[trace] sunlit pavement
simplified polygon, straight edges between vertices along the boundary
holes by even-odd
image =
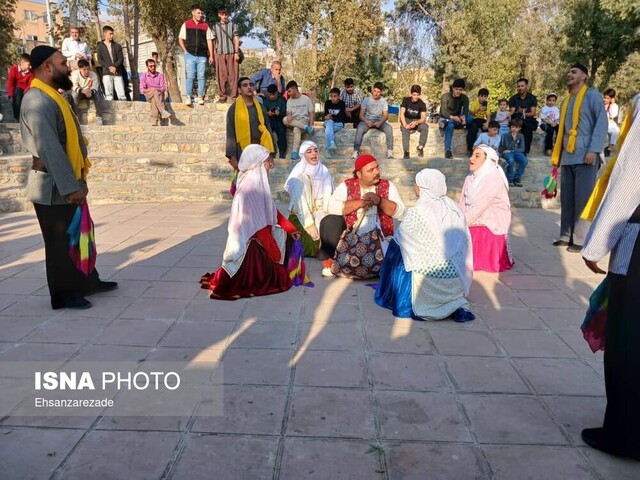
[[[119,281],[119,290],[91,297],[94,308],[82,311],[51,311],[43,262],[43,244],[33,211],[0,215],[0,363],[27,361],[72,362],[82,360],[110,362],[213,358],[221,363],[224,416],[203,415],[203,402],[194,402],[189,415],[114,417],[98,408],[83,416],[16,417],[19,406],[0,421],[0,479],[42,478],[151,479],[485,479],[640,479],[640,463],[613,458],[585,447],[580,438],[581,428],[601,425],[605,407],[602,353],[592,354],[579,330],[590,294],[601,279],[587,270],[579,256],[550,245],[558,229],[559,211],[515,210],[511,236],[516,268],[504,274],[476,274],[470,297],[477,320],[466,324],[401,320],[373,304],[373,290],[362,282],[321,278],[319,261],[307,261],[314,288],[298,287],[280,295],[229,302],[211,301],[197,280],[220,265],[225,240],[229,204],[184,203],[93,206],[101,278]]]

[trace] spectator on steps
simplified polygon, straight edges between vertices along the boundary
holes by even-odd
[[[140,89],[151,106],[150,113],[152,122],[152,126],[157,126],[161,118],[165,119],[170,117],[170,113],[166,109],[164,103],[164,95],[166,90],[166,86],[163,74],[157,71],[157,65],[153,59],[146,60],[147,71],[140,76]]]
[[[96,73],[91,71],[89,61],[82,59],[78,61],[78,69],[73,71],[71,75],[71,80],[73,85],[71,91],[73,100],[76,105],[82,100],[88,100],[93,101],[96,112],[96,124],[101,125],[103,121],[102,116],[101,104],[102,96],[99,89],[100,84]]]
[[[34,77],[34,73],[31,69],[31,60],[29,54],[22,54],[17,65],[12,65],[9,69],[7,83],[7,93],[12,103],[14,120],[19,121],[20,117],[20,110],[23,97],[25,93],[29,90],[31,82]]]

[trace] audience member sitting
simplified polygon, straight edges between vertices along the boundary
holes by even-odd
[[[387,121],[388,117],[388,105],[386,100],[382,95],[385,86],[380,82],[376,82],[373,87],[371,96],[363,100],[360,110],[360,122],[357,128],[352,159],[356,159],[359,155],[359,150],[364,136],[369,129],[375,129],[383,131],[386,137],[387,155],[389,159],[393,158],[393,129]]]
[[[463,92],[466,85],[464,79],[456,79],[453,83],[450,91],[442,95],[440,107],[440,117],[439,122],[440,128],[444,130],[444,140],[445,158],[449,159],[453,158],[452,148],[453,134],[455,128],[463,128],[466,124],[469,107],[469,102],[468,98]]]
[[[545,133],[545,149],[546,155],[550,156],[552,152],[554,144],[554,135],[557,135],[558,131],[560,115],[559,109],[556,105],[557,99],[557,95],[554,93],[549,93],[546,98],[546,105],[541,109],[540,116],[540,127]]]
[[[302,234],[302,241],[305,257],[317,257],[320,237],[319,230],[321,221],[327,214],[329,200],[333,191],[333,180],[329,171],[320,161],[317,144],[310,141],[304,141],[299,149],[300,161],[293,169],[285,182],[284,188],[290,195],[290,211],[289,220]]]
[[[286,130],[283,122],[286,112],[286,102],[279,92],[275,84],[270,84],[266,90],[266,96],[262,102],[264,107],[267,112],[272,133],[277,136],[277,142],[279,157],[282,159],[286,158],[287,142]],[[276,143],[274,139],[274,144]]]
[[[325,154],[327,158],[330,158],[330,152],[337,149],[337,146],[335,142],[335,133],[340,130],[343,129],[347,119],[345,111],[346,107],[344,101],[340,100],[340,90],[337,88],[332,88],[329,93],[329,99],[325,103],[324,109],[325,119],[324,123],[325,133]]]
[[[619,112],[619,107],[616,101],[616,91],[613,89],[607,89],[603,94],[605,109],[608,121],[608,134],[609,140],[608,145],[605,149],[605,155],[610,157],[611,151],[615,152],[616,146],[620,132],[620,129],[617,123]]]
[[[510,203],[508,191],[508,183],[503,170],[498,164],[498,155],[493,148],[481,144],[474,151],[470,159],[470,171],[465,180],[459,202],[460,207],[464,213],[470,231],[472,242],[474,271],[482,270],[490,272],[499,272],[511,269],[513,265],[509,245],[509,234],[511,218]]]
[[[501,137],[499,152],[507,163],[507,170],[506,175],[510,186],[522,187],[521,178],[524,173],[525,169],[528,164],[528,159],[525,153],[525,139],[523,134],[521,133],[523,121],[517,118],[510,121],[510,132]],[[518,163],[518,167],[514,174],[514,168],[516,162]]]
[[[301,94],[297,83],[293,80],[287,84],[286,88],[288,95],[286,107],[286,115],[283,122],[286,127],[293,129],[293,139],[291,160],[299,160],[298,150],[300,146],[301,137],[303,131],[309,134],[313,133],[314,114],[315,112],[313,104],[308,96]]]
[[[446,196],[447,188],[444,174],[434,169],[424,169],[417,174],[414,188],[418,199],[415,206],[408,209],[393,238],[390,242],[381,270],[379,283],[375,295],[375,301],[378,305],[390,309],[395,317],[421,319],[438,319],[452,318],[458,322],[470,321],[476,317],[469,311],[469,303],[467,299],[473,276],[473,264],[471,240],[464,215],[455,202]]]
[[[424,147],[427,141],[429,128],[426,122],[427,112],[426,104],[420,99],[421,93],[421,89],[420,85],[412,85],[410,89],[410,96],[403,99],[400,109],[399,117],[401,125],[401,129],[403,150],[403,159],[410,159],[409,147],[410,143],[410,135],[416,132],[420,132],[417,150],[417,155],[422,158],[424,155]]]
[[[82,59],[77,61],[78,70],[74,70],[71,75],[72,87],[72,97],[76,106],[82,100],[88,100],[93,101],[96,112],[96,124],[101,125],[103,121],[101,105],[102,96],[99,89],[100,86],[97,74],[91,71],[89,61]]]
[[[256,74],[251,77],[251,81],[256,85],[256,90],[260,96],[266,97],[268,93],[268,87],[272,85],[276,86],[276,90],[280,95],[284,95],[286,88],[285,77],[281,74],[282,70],[282,63],[276,60],[271,63],[271,68],[266,68],[259,70]]]
[[[20,112],[22,100],[25,93],[29,90],[31,82],[34,78],[34,74],[31,68],[31,60],[29,54],[22,54],[18,63],[9,68],[7,83],[7,94],[12,103],[13,116],[16,122],[20,122]]]
[[[528,91],[529,80],[525,78],[519,78],[517,81],[517,93],[509,99],[509,103],[512,119],[519,118],[523,120],[522,128],[522,132],[525,139],[525,153],[528,154],[532,143],[533,133],[538,128],[537,113],[537,98]]]
[[[479,130],[488,130],[488,123],[491,117],[491,113],[488,108],[489,89],[483,88],[479,89],[477,99],[471,102],[469,108],[470,118],[467,122],[467,153],[471,155]]]
[[[292,224],[279,212],[272,198],[267,171],[273,167],[273,155],[261,145],[251,144],[244,149],[238,164],[239,173],[228,225],[228,235],[221,266],[214,274],[205,274],[200,281],[202,288],[211,290],[210,297],[215,299],[234,300],[239,298],[266,295],[283,292],[289,289],[293,282],[287,267],[288,259],[294,240],[300,240],[300,234]]]
[[[509,122],[511,119],[511,114],[508,108],[508,102],[505,98],[498,100],[498,110],[495,114],[494,120],[499,123],[499,135],[501,136],[506,133],[510,132],[509,126]]]
[[[344,82],[344,87],[340,91],[340,100],[345,101],[345,112],[347,119],[347,123],[352,123],[353,127],[356,129],[360,121],[360,108],[364,97],[360,89],[355,87],[353,78],[347,78]]]
[[[494,120],[490,120],[488,124],[487,132],[482,132],[478,137],[475,142],[473,146],[474,148],[482,144],[487,145],[491,147],[498,153],[501,141],[501,137],[499,134],[499,130],[500,126],[498,122]]]
[[[166,89],[165,79],[163,74],[157,71],[157,65],[153,59],[146,60],[147,71],[140,75],[140,91],[144,94],[146,99],[150,104],[150,114],[153,126],[157,126],[161,118],[165,119],[170,117],[170,113],[165,108],[164,101],[164,97]]]

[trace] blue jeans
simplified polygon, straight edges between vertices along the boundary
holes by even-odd
[[[515,179],[519,179],[521,178],[528,163],[528,159],[526,155],[522,152],[511,152],[503,154],[503,158],[507,161],[507,173],[506,175],[509,182],[511,182]],[[517,160],[518,166],[514,176],[514,165]]]
[[[504,134],[510,133],[510,127],[507,125],[500,125],[499,130],[499,134],[502,138],[503,133]]]
[[[205,81],[205,73],[207,61],[207,56],[195,56],[187,52],[184,54],[186,74],[186,96],[190,96],[192,95],[194,79],[197,77],[198,83],[198,97],[204,97]]]
[[[327,120],[324,122],[325,134],[325,148],[327,148],[333,143],[335,143],[335,133],[339,131],[344,128],[344,124],[340,122],[335,122],[332,120]]]
[[[454,129],[459,128],[464,128],[464,125],[453,120],[449,119],[442,119],[446,122],[444,130],[445,130],[444,139],[445,151],[452,151],[452,145],[453,135]],[[467,115],[466,119],[467,123],[473,122],[473,118],[471,115]]]

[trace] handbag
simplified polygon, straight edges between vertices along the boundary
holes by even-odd
[[[381,233],[378,228],[359,236],[357,233],[364,218],[364,210],[350,230],[346,229],[342,234],[336,247],[331,267],[331,272],[336,275],[352,279],[369,279],[379,276],[379,274],[384,256],[381,245]]]

